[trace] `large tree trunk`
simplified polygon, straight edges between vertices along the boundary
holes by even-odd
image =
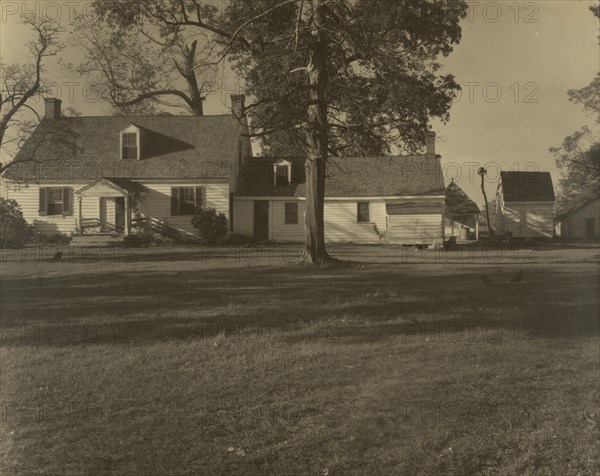
[[[323,34],[319,31],[321,11],[321,0],[316,0],[314,18],[317,28],[312,32],[314,41],[311,47],[311,55],[308,67],[311,101],[308,111],[308,120],[309,124],[307,132],[308,155],[305,167],[306,177],[305,249],[303,258],[305,262],[316,264],[322,263],[328,259],[325,245],[324,230],[325,168],[328,152],[327,103],[326,93],[329,79],[327,68],[327,46]]]
[[[190,47],[186,45],[184,49],[185,60],[185,64],[182,68],[176,61],[175,65],[179,72],[185,79],[188,85],[189,97],[189,105],[194,116],[203,116],[203,100],[202,93],[199,89],[195,67],[195,58],[198,41],[194,40]]]

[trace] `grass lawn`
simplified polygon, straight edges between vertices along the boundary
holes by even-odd
[[[417,253],[394,248],[338,246],[333,253],[346,262],[314,269],[294,265],[289,248],[259,253],[257,249],[203,250],[192,247],[89,253],[67,250],[60,262],[48,262],[34,250],[4,254],[1,265],[1,363],[2,423],[0,429],[0,473],[4,475],[87,475],[312,474],[316,475],[417,474],[549,474],[579,475],[600,474],[599,437],[599,280],[600,250],[596,247],[496,253],[468,252],[442,256],[433,252]],[[522,272],[522,282],[510,282]]]

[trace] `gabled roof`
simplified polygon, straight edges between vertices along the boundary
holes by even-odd
[[[501,180],[504,202],[555,202],[555,197],[552,180],[551,176],[549,172],[525,172],[503,171],[501,174]]]
[[[228,180],[231,160],[237,160],[238,143],[243,126],[230,115],[198,117],[190,116],[143,116],[71,117],[54,120],[43,119],[14,160],[33,166],[28,160],[36,147],[35,159],[39,166],[53,168],[52,177],[31,177],[29,181],[64,181],[65,179],[90,181],[102,177],[137,179],[187,179],[194,178]],[[141,160],[121,160],[120,155],[120,133],[132,125],[139,128],[142,135]],[[62,137],[60,141],[46,139],[57,132]],[[61,142],[68,143],[68,147],[61,147]],[[62,173],[57,176],[57,169]]]
[[[449,215],[459,216],[457,215],[469,215],[478,214],[481,212],[476,203],[472,201],[464,191],[453,181],[446,187],[446,197],[445,201],[446,211]]]
[[[85,195],[85,192],[92,189],[98,185],[105,184],[121,192],[125,195],[132,193],[143,193],[148,191],[147,188],[140,184],[135,182],[132,182],[126,179],[111,179],[103,177],[95,181],[94,181],[80,189],[75,192],[76,195]]]
[[[335,197],[435,195],[443,195],[445,191],[440,160],[435,157],[423,155],[419,156],[357,157],[328,158],[327,167],[326,196]],[[240,175],[237,194],[241,196],[290,196],[303,197],[306,193],[304,168],[305,158],[284,158],[292,164],[292,185],[274,186],[272,178],[273,164],[282,159],[276,158],[256,158],[246,161]]]

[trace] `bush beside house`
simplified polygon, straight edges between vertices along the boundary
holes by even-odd
[[[198,210],[192,220],[192,225],[197,229],[199,234],[204,241],[208,243],[216,243],[226,237],[228,230],[228,221],[226,216],[222,213],[213,208],[207,208]]]
[[[0,198],[0,245],[5,246],[6,244],[19,245],[21,246],[32,238],[33,234],[32,230],[32,226],[27,223],[17,202],[11,199]]]

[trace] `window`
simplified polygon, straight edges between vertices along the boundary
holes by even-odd
[[[298,224],[298,203],[294,202],[285,202],[285,224]]]
[[[283,165],[274,165],[274,185],[277,186],[290,185],[290,175],[291,177],[290,166],[287,164]]]
[[[202,202],[203,198],[202,187],[173,187],[171,191],[171,216],[185,216],[194,215],[197,209],[202,208]]]
[[[180,188],[180,215],[195,215],[195,189],[192,187],[186,187],[184,188]]]
[[[71,188],[53,187],[43,187],[39,189],[39,214],[42,216],[64,216],[72,214],[71,199]]]
[[[357,205],[357,222],[360,223],[366,223],[370,222],[369,202],[358,202]]]
[[[135,133],[122,133],[122,159],[127,160],[135,160],[139,159],[138,150],[138,134],[134,132]]]

